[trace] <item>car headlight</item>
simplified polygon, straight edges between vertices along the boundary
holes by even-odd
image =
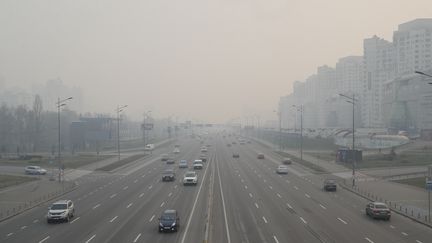
[[[173,227],[177,224],[175,223],[176,222],[172,223],[171,227]]]
[[[161,223],[158,224],[160,225],[158,226],[163,227],[163,224]]]

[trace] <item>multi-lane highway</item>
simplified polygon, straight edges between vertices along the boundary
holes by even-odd
[[[297,164],[290,165],[288,175],[276,175],[275,169],[282,159],[275,153],[255,143],[251,144],[226,146],[235,140],[234,136],[226,137],[215,134],[208,136],[204,144],[212,144],[207,153],[208,159],[203,170],[199,171],[199,182],[197,186],[183,186],[182,181],[183,175],[188,169],[178,169],[178,160],[185,159],[191,163],[200,156],[200,140],[189,138],[179,139],[181,153],[175,156],[177,164],[168,165],[160,160],[160,154],[172,151],[172,146],[159,150],[150,157],[134,162],[123,168],[110,173],[95,172],[81,177],[79,188],[61,197],[75,201],[76,216],[69,223],[47,224],[45,219],[48,203],[0,223],[0,242],[86,242],[177,242],[182,243],[203,242],[226,243],[251,242],[405,242],[421,243],[432,242],[432,230],[394,213],[390,221],[373,220],[365,216],[364,209],[367,201],[343,189],[333,192],[323,192],[322,187],[322,180],[330,175],[316,174]],[[158,233],[158,217],[166,209],[177,209],[180,216],[180,227],[177,233]],[[161,173],[166,168],[175,168],[177,179],[173,182],[161,182]],[[265,160],[256,159],[259,152],[265,153]],[[234,152],[239,153],[239,158],[231,157]]]

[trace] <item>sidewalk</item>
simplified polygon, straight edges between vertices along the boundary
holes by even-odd
[[[432,227],[429,217],[428,206],[428,194],[425,188],[423,189],[390,181],[381,176],[377,177],[365,174],[368,172],[356,171],[356,186],[352,188],[352,170],[345,167],[332,161],[327,161],[313,157],[307,154],[303,153],[303,160],[307,161],[323,168],[330,173],[340,178],[340,185],[346,189],[372,201],[381,201],[386,203],[391,207],[393,211],[410,218],[418,222]],[[274,144],[256,138],[252,138],[256,141],[272,148],[276,148]],[[290,154],[296,157],[300,158],[300,154],[298,151],[288,150],[283,150],[283,152]]]
[[[99,168],[109,165],[118,161],[118,157],[111,158],[96,162],[74,169],[66,169],[64,173],[64,182],[60,183],[57,181],[50,181],[47,176],[35,181],[11,187],[7,187],[0,191],[0,222],[12,217],[32,208],[51,200],[75,189],[78,187],[77,180],[82,177],[93,172]],[[167,139],[155,144],[156,148],[176,140],[172,139]],[[129,152],[131,153],[124,153],[121,155],[121,159],[125,159],[138,153]]]

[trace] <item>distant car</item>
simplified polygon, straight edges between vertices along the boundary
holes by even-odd
[[[264,159],[265,157],[263,153],[259,153],[257,156],[258,159]]]
[[[337,189],[337,184],[335,180],[333,179],[325,179],[323,185],[323,189],[326,191],[336,191]]]
[[[227,147],[231,147],[232,145],[231,144],[227,144]]]
[[[375,219],[380,219],[389,220],[391,217],[391,211],[388,206],[384,203],[380,202],[371,202],[366,205],[365,214]]]
[[[48,171],[38,166],[28,166],[26,167],[25,168],[25,172],[26,174],[37,175],[45,175],[47,172]]]
[[[202,147],[201,150],[201,152],[207,152],[207,150],[208,152],[207,147]]]
[[[176,154],[180,153],[180,149],[176,147],[175,149],[174,147],[173,153]]]
[[[288,165],[292,164],[292,160],[289,158],[285,158],[282,160],[282,164],[287,165]]]
[[[233,153],[233,158],[239,158],[239,153]]]
[[[172,232],[177,232],[179,226],[179,222],[180,220],[177,211],[172,209],[166,209],[162,214],[159,219],[159,223],[158,230],[160,232],[167,232],[165,231]]]
[[[188,164],[187,160],[180,160],[179,163],[179,168],[188,168]]]
[[[161,157],[161,161],[167,161],[169,158],[168,154],[162,154]]]
[[[174,181],[175,179],[175,173],[173,169],[169,169],[165,170],[162,174],[162,181]]]
[[[276,173],[279,174],[288,174],[288,167],[285,165],[279,165],[277,169],[276,168]]]
[[[152,151],[154,148],[154,144],[148,144],[145,146],[145,150],[148,151]]]
[[[171,158],[168,158],[166,161],[167,164],[174,164],[175,162],[175,160]]]
[[[70,219],[74,217],[75,210],[74,209],[74,205],[72,201],[70,200],[59,200],[61,201],[54,202],[51,207],[48,208],[48,212],[46,217],[47,221],[47,223],[50,223],[56,221],[64,221],[69,222]]]
[[[197,173],[194,171],[189,171],[185,173],[183,180],[183,184],[186,185],[196,185],[198,181]]]
[[[207,156],[203,154],[201,155],[200,155],[199,159],[203,161],[201,162],[206,162],[207,160]]]
[[[195,160],[193,163],[193,169],[201,169],[203,168],[203,164],[202,160]]]

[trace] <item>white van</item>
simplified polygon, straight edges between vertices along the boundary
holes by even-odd
[[[148,151],[152,151],[154,148],[154,144],[148,144],[145,146],[145,150]]]

